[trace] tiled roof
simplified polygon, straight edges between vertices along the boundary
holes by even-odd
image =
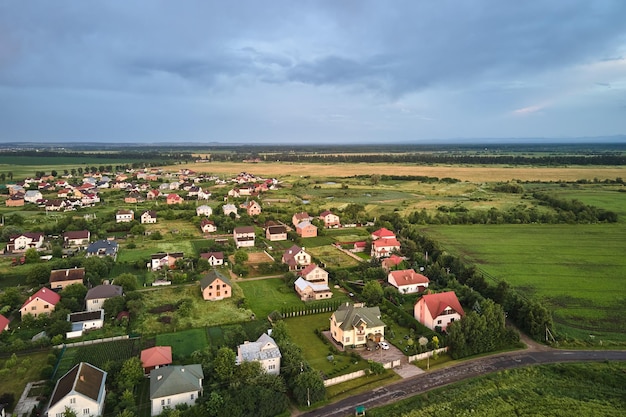
[[[416,284],[425,284],[429,283],[429,279],[425,276],[416,272],[412,269],[392,271],[390,273],[398,287],[401,286]]]
[[[116,285],[99,285],[88,290],[86,295],[85,300],[98,299],[107,298],[111,298],[117,296],[123,296],[123,287]]]
[[[60,295],[48,288],[43,287],[34,294],[27,299],[22,306],[22,308],[27,305],[34,300],[38,298],[47,302],[52,305],[56,305],[60,300]]]
[[[103,400],[99,394],[104,392],[104,386],[106,379],[107,373],[96,367],[86,362],[81,362],[75,366],[58,380],[50,400],[49,408],[51,407],[73,391],[81,394],[95,401]]]
[[[148,368],[158,366],[168,365],[172,363],[172,350],[171,346],[156,346],[148,349],[142,350],[140,355],[143,368]]]
[[[67,281],[80,280],[84,279],[85,275],[85,268],[69,268],[71,269],[52,270],[50,274],[50,282],[58,282]]]
[[[463,309],[454,291],[448,291],[448,292],[429,294],[425,294],[418,302],[421,300],[425,303],[432,317],[434,318],[438,316],[448,307],[449,307],[462,316],[464,315]]]
[[[355,307],[354,304],[346,303],[340,306],[335,312],[335,319],[342,330],[347,330],[352,328],[357,325],[360,321],[364,321],[368,327],[372,327],[385,326],[384,322],[380,319],[381,315],[379,307]]]

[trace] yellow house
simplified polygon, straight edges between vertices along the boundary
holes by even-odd
[[[65,288],[70,285],[77,284],[83,284],[85,276],[85,268],[69,268],[71,269],[52,270],[50,274],[50,278],[49,280],[51,288],[59,290],[63,290]]]
[[[232,285],[229,279],[215,270],[212,270],[200,280],[201,288],[203,299],[213,301],[214,301],[232,297]]]
[[[23,317],[27,314],[31,314],[36,317],[40,314],[49,314],[54,310],[55,306],[60,300],[60,296],[49,288],[43,287],[38,291],[27,299],[20,309],[21,316]]]
[[[352,304],[347,302],[343,304],[334,312],[330,318],[330,329],[332,337],[335,341],[343,346],[364,346],[368,341],[377,342],[384,340],[384,329],[386,326],[382,321],[379,307],[364,307],[362,303],[358,303]]]

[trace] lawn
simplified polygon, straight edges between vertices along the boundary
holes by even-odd
[[[333,246],[328,245],[319,247],[309,248],[306,249],[310,254],[318,259],[322,262],[329,268],[348,268],[356,266],[360,263],[355,259]]]
[[[24,355],[17,356],[17,361],[12,365],[8,366],[6,362],[10,359],[0,359],[0,395],[4,393],[10,393],[14,395],[16,403],[18,401],[28,382],[40,380],[40,372],[48,363],[48,351]]]
[[[528,297],[534,297],[550,308],[556,321],[564,332],[569,328],[592,332],[600,337],[625,339],[623,331],[626,326],[626,306],[623,301],[626,290],[626,258],[623,253],[626,226],[620,223],[609,225],[498,225],[468,226],[443,226],[422,228],[422,232],[438,240],[443,248],[462,257],[465,261],[477,264],[487,276],[505,280]]]
[[[355,359],[348,355],[333,353],[331,350],[331,345],[323,342],[314,332],[315,329],[328,329],[331,313],[324,313],[322,314],[310,315],[286,319],[285,322],[287,326],[289,335],[292,341],[302,349],[303,355],[310,365],[314,369],[322,372],[329,377],[333,377],[363,369],[369,368],[369,364],[361,358],[355,363]],[[334,356],[332,361],[328,358],[331,354]]]
[[[156,342],[158,346],[171,346],[172,350],[173,360],[179,360],[188,357],[195,351],[204,349],[208,344],[207,335],[205,329],[201,328],[197,328],[171,333],[164,333],[156,335]]]
[[[199,284],[192,284],[175,287],[161,287],[141,292],[143,305],[138,317],[131,324],[134,332],[145,334],[153,334],[174,332],[178,330],[243,322],[249,320],[252,314],[252,310],[240,308],[236,305],[243,295],[237,284],[233,284],[233,297],[218,301],[206,301],[202,299]],[[150,313],[150,309],[157,309],[169,305],[173,307],[168,311]],[[182,309],[177,309],[177,303],[185,301],[188,306]]]
[[[132,249],[126,248],[127,244],[123,244],[119,251],[117,260],[120,262],[127,262],[131,263],[140,260],[145,259],[149,260],[151,255],[158,253],[183,252],[186,258],[196,255],[191,241],[182,239],[170,241],[160,240],[150,240],[146,238],[139,239],[131,240],[137,246]]]

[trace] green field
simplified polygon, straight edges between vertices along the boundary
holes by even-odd
[[[32,354],[17,356],[17,361],[12,363],[9,359],[0,359],[0,396],[4,393],[10,393],[14,395],[16,403],[20,397],[27,383],[33,381],[37,381],[41,379],[40,374],[41,370],[48,364],[48,357],[49,351],[45,351]]]
[[[163,241],[157,241],[145,239],[137,240],[132,241],[136,244],[136,248],[132,249],[128,249],[122,246],[119,251],[117,260],[120,262],[134,262],[143,259],[150,259],[151,254],[174,252],[183,252],[186,258],[196,255],[191,241],[187,240]]]
[[[54,378],[57,379],[62,376],[75,365],[81,362],[87,362],[95,366],[102,368],[106,368],[106,363],[110,361],[124,361],[132,357],[140,355],[140,343],[139,339],[128,339],[65,349]]]
[[[308,248],[305,250],[318,259],[330,268],[348,268],[357,266],[360,262],[333,246],[319,246],[321,247]]]
[[[442,247],[465,260],[478,266],[490,276],[506,281],[530,298],[536,298],[549,307],[561,332],[580,330],[585,334],[594,333],[602,337],[623,339],[626,326],[626,258],[623,254],[626,228],[623,224],[599,225],[492,225],[470,226],[434,226],[422,228],[423,233],[439,241]]]
[[[506,371],[454,384],[383,407],[367,410],[367,416],[374,417],[462,416],[471,415],[490,417],[511,416],[626,416],[626,404],[624,400],[626,381],[626,363],[587,363],[585,364],[563,364],[531,367]]]
[[[179,360],[183,358],[188,357],[195,351],[204,349],[208,344],[207,335],[205,329],[201,328],[196,328],[183,331],[179,331],[174,333],[164,333],[156,335],[156,342],[158,346],[172,346],[172,355],[174,360]]]

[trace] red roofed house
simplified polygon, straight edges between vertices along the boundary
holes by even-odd
[[[391,231],[383,227],[377,230],[371,234],[371,236],[372,240],[385,239],[395,239],[396,235]]]
[[[339,217],[328,210],[324,210],[320,215],[319,218],[324,222],[324,226],[327,228],[337,227],[341,225]]]
[[[64,244],[66,246],[79,246],[88,245],[90,240],[90,232],[87,230],[80,231],[68,231],[63,234]]]
[[[217,227],[215,225],[214,221],[205,218],[200,222],[200,227],[203,233],[209,233],[217,231]]]
[[[372,242],[371,253],[372,257],[380,258],[384,258],[389,257],[394,251],[398,251],[402,248],[398,240],[394,238],[380,238]]]
[[[172,350],[171,346],[157,346],[142,350],[140,356],[145,375],[146,374],[149,374],[151,370],[155,369],[172,364]]]
[[[400,256],[393,254],[391,256],[385,259],[381,262],[381,267],[387,272],[389,272],[392,268],[396,267],[401,264],[404,260],[404,258]]]
[[[9,319],[4,316],[0,314],[0,333],[1,333],[6,330],[8,330],[10,321],[9,320]]]
[[[412,269],[407,269],[403,270],[398,270],[389,272],[388,277],[388,283],[397,288],[400,293],[406,294],[423,292],[429,286],[429,279],[425,276],[416,272]]]
[[[60,300],[60,295],[48,288],[44,287],[38,291],[27,299],[20,309],[21,316],[23,317],[27,314],[31,314],[36,317],[40,314],[49,314],[54,310],[55,306]]]
[[[185,201],[177,194],[172,193],[167,195],[166,201],[168,205],[179,204],[181,204]]]
[[[461,319],[464,313],[456,295],[452,290],[447,292],[432,294],[426,294],[421,297],[414,306],[414,318],[427,327],[434,330],[436,326],[445,330],[450,322]]]

